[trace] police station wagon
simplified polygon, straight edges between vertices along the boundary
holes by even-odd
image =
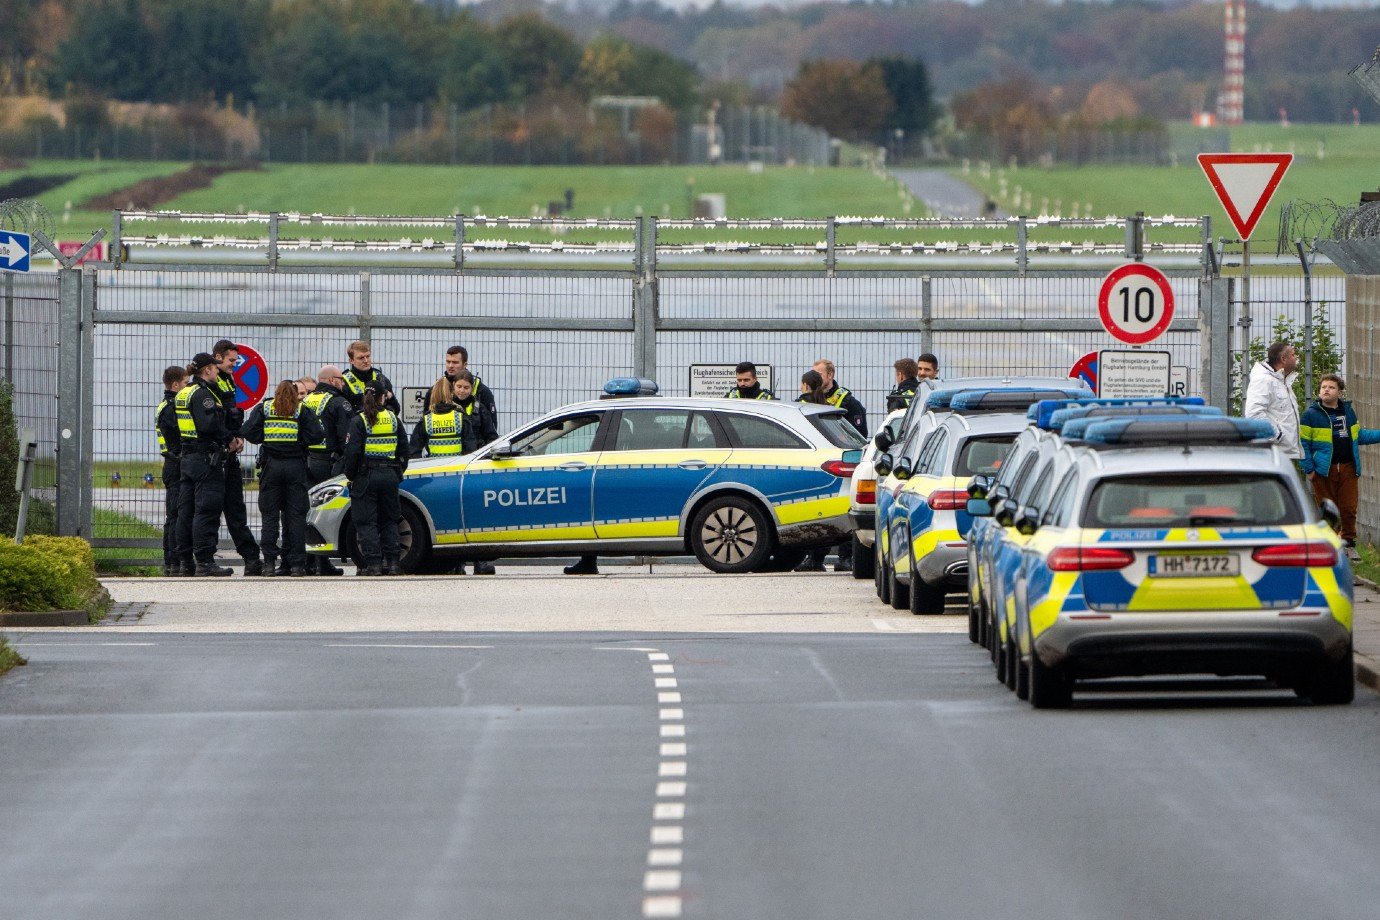
[[[561,408],[468,455],[412,460],[401,483],[403,567],[407,572],[426,572],[433,564],[504,557],[599,555],[693,555],[714,572],[734,573],[790,568],[812,547],[837,544],[850,536],[849,483],[863,440],[838,408],[795,403],[694,398],[629,397],[578,403]],[[307,548],[313,553],[359,559],[346,481],[337,477],[312,489]]]

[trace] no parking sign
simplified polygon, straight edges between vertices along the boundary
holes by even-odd
[[[264,396],[268,387],[269,377],[265,362],[258,352],[245,344],[237,343],[236,348],[239,353],[239,357],[231,373],[236,386],[236,404],[239,409],[247,411],[259,403]]]

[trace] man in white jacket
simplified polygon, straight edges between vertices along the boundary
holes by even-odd
[[[1269,421],[1276,429],[1276,442],[1286,455],[1295,460],[1302,459],[1298,405],[1292,387],[1296,378],[1297,354],[1293,345],[1279,340],[1268,348],[1266,360],[1258,363],[1251,370],[1244,408],[1244,417]]]

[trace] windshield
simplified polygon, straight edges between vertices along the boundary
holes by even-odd
[[[861,448],[866,440],[841,412],[837,414],[813,414],[808,416],[810,423],[834,446],[848,449]]]
[[[1174,474],[1150,477],[1142,476],[1105,479],[1095,486],[1088,500],[1083,522],[1085,527],[1192,527],[1281,525],[1302,523],[1301,513],[1290,491],[1278,477],[1266,474]]]
[[[954,475],[964,477],[970,477],[976,475],[994,475],[999,472],[1015,441],[1016,434],[1001,435],[970,438],[964,442],[960,448],[956,461]]]

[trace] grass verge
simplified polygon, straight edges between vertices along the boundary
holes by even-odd
[[[162,548],[98,547],[93,550],[96,570],[100,574],[135,575],[158,575],[162,562]],[[93,538],[143,538],[161,541],[163,535],[162,530],[134,516],[102,508],[93,508]]]
[[[15,667],[27,664],[27,660],[20,655],[8,642],[5,637],[0,636],[0,675]]]
[[[1364,543],[1358,541],[1357,548],[1360,560],[1353,563],[1353,572],[1358,576],[1374,583],[1380,584],[1380,549],[1373,545]]]

